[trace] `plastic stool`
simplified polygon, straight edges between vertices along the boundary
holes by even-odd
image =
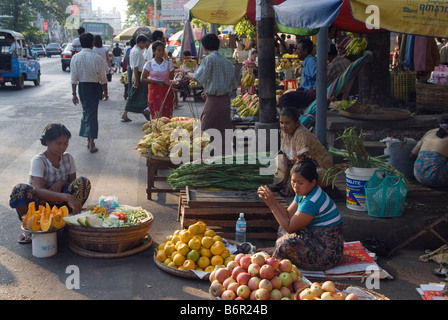
[[[284,80],[283,83],[284,89],[285,91],[291,89],[297,89],[297,81],[295,80]],[[291,88],[288,87],[291,85]]]

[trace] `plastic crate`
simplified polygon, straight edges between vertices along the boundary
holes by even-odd
[[[400,176],[395,176],[390,174],[384,170],[376,170],[365,186],[365,190],[368,216],[377,217],[381,218],[386,217],[398,217],[402,215],[408,189]]]

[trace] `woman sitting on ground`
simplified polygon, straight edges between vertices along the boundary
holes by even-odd
[[[296,163],[292,168],[290,181],[295,194],[295,198],[288,208],[283,207],[277,200],[271,190],[266,186],[259,187],[258,192],[259,197],[267,204],[280,226],[279,235],[272,253],[273,256],[279,259],[288,259],[300,269],[324,271],[336,266],[342,258],[344,242],[342,230],[342,219],[334,202],[317,184],[318,178],[316,162],[310,158],[304,158]],[[272,249],[263,249],[270,254]]]
[[[83,177],[76,178],[76,168],[74,160],[71,154],[65,152],[68,147],[71,134],[67,128],[63,125],[54,123],[46,126],[43,134],[40,140],[42,145],[48,147],[45,151],[33,157],[31,161],[31,167],[28,184],[17,184],[13,189],[10,196],[10,207],[16,209],[20,220],[27,212],[29,203],[34,202],[36,207],[48,203],[52,208],[54,204],[58,207],[66,205],[71,213],[76,214],[80,212],[89,195],[91,186],[90,181]],[[19,243],[30,243],[31,239],[29,234],[22,234],[19,238]]]
[[[274,187],[284,196],[291,196],[294,194],[291,186],[289,182],[290,180],[289,173],[297,157],[304,156],[308,156],[312,158],[317,162],[318,180],[319,187],[328,187],[332,182],[323,181],[323,177],[326,170],[333,166],[333,161],[326,148],[320,142],[314,134],[301,124],[298,111],[294,108],[285,108],[281,111],[280,118],[281,142],[281,153],[279,156],[278,172],[283,176],[283,180]]]
[[[442,117],[439,122],[439,128],[432,129],[426,133],[413,149],[409,155],[410,159],[416,159],[414,166],[414,177],[422,184],[431,187],[448,187],[448,117]]]

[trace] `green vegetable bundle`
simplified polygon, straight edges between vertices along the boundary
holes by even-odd
[[[273,175],[264,175],[260,174],[260,170],[269,166],[260,163],[258,155],[246,155],[244,156],[227,156],[183,164],[175,169],[171,169],[167,180],[174,189],[181,189],[187,186],[192,187],[220,188],[224,189],[243,190],[257,190],[259,186],[273,183]]]

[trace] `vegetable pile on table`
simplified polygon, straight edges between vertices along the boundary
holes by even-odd
[[[170,170],[167,180],[174,189],[181,189],[187,186],[192,187],[220,188],[224,189],[241,190],[257,190],[259,186],[273,183],[274,176],[269,174],[261,174],[261,169],[269,167],[267,165],[260,163],[258,155],[251,161],[250,155],[246,155],[242,156],[227,156],[215,157],[205,160],[191,162],[180,165],[178,168]]]

